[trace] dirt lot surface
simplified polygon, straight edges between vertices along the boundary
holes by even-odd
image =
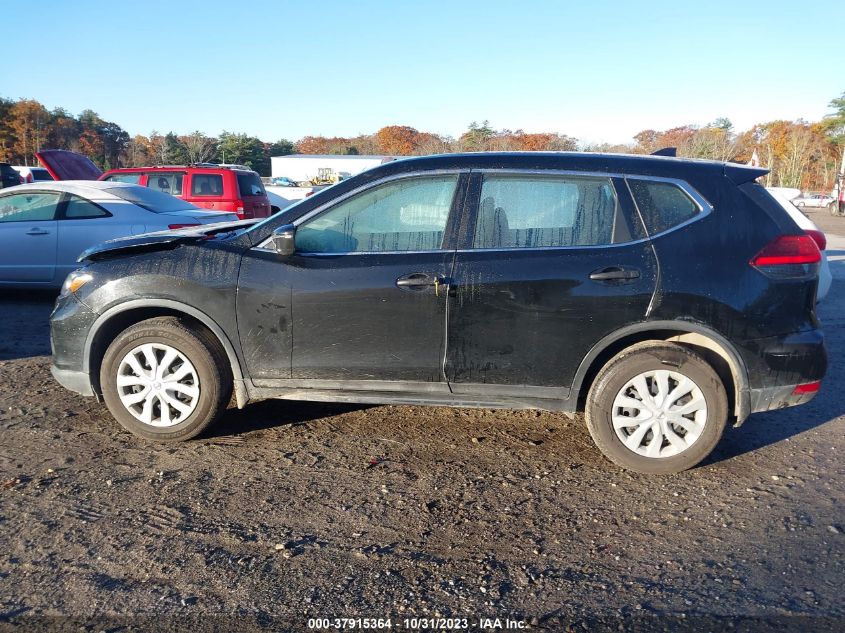
[[[628,474],[600,457],[581,420],[548,413],[405,407],[371,407],[269,401],[230,411],[205,439],[167,446],[144,443],[120,429],[103,406],[60,389],[51,379],[47,322],[52,296],[4,293],[0,313],[0,629],[137,630],[156,628],[307,630],[309,617],[392,618],[394,629],[424,628],[403,618],[464,617],[470,629],[496,626],[479,618],[509,618],[534,628],[696,630],[736,627],[732,630],[841,630],[845,623],[845,464],[845,240],[831,251],[836,282],[821,309],[832,363],[822,393],[808,406],[752,416],[741,429],[730,429],[706,464],[680,475],[661,477]],[[827,230],[845,236],[845,219],[810,213]]]

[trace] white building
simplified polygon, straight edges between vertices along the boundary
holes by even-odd
[[[271,157],[271,177],[285,176],[295,181],[307,181],[316,177],[320,168],[328,168],[346,178],[356,175],[365,170],[400,157],[377,155],[328,155],[294,154],[293,155],[277,156]]]

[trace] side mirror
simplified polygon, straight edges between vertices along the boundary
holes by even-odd
[[[285,258],[290,257],[295,251],[295,241],[296,227],[291,224],[281,226],[274,230],[271,238],[274,249],[279,256]]]

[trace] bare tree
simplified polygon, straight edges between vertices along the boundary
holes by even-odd
[[[216,150],[217,140],[207,136],[200,131],[196,131],[191,134],[186,136],[180,136],[179,139],[185,148],[187,152],[190,163],[200,163],[205,162],[214,156]]]

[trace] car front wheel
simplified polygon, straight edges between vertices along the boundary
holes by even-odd
[[[705,360],[690,349],[672,343],[646,343],[625,350],[608,362],[596,377],[588,395],[585,414],[589,431],[599,449],[612,461],[627,469],[643,473],[659,474],[676,473],[692,467],[708,456],[720,439],[727,421],[728,407],[726,392],[719,376]]]
[[[232,383],[230,370],[224,354],[214,336],[204,329],[187,324],[175,317],[160,317],[140,322],[121,332],[107,349],[101,366],[100,381],[105,402],[113,416],[129,431],[148,440],[165,441],[187,440],[198,435],[224,411],[231,395]]]

